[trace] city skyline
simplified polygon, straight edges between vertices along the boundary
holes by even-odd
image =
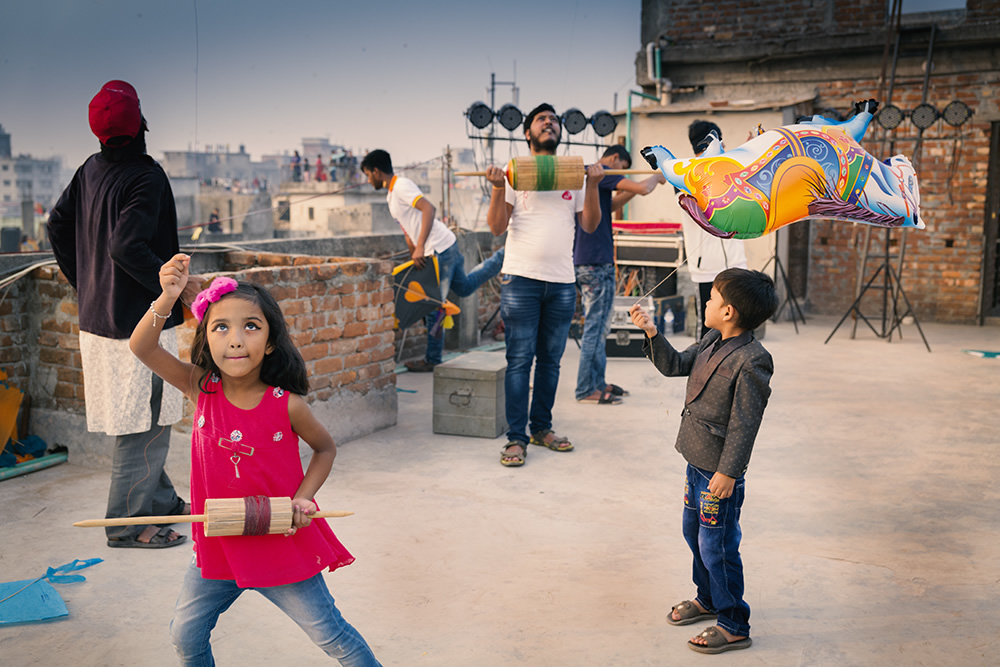
[[[640,49],[640,0],[609,5],[590,0],[555,7],[511,0],[499,9],[447,0],[425,8],[394,0],[378,4],[308,1],[287,3],[278,11],[262,0],[187,4],[154,2],[43,0],[7,8],[0,49],[0,123],[12,137],[13,153],[41,158],[58,157],[72,170],[99,147],[87,123],[87,103],[107,79],[125,79],[137,88],[150,129],[147,139],[150,154],[227,145],[234,153],[242,144],[253,158],[300,149],[303,137],[323,137],[358,152],[379,147],[390,151],[398,165],[432,159],[448,145],[455,149],[472,147],[463,113],[474,100],[487,101],[491,72],[498,82],[516,81],[523,113],[544,100],[561,111],[576,106],[588,115],[601,109],[612,110],[616,92],[622,108],[635,80],[635,58]],[[496,108],[511,100],[511,85],[497,83]],[[509,149],[504,141],[495,148],[496,162],[506,161]]]

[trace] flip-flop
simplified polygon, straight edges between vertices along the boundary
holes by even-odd
[[[164,527],[152,536],[148,542],[142,542],[135,538],[108,538],[107,543],[108,547],[115,548],[133,548],[154,549],[167,548],[177,546],[183,543],[187,540],[187,536],[179,533],[177,538],[173,540],[167,539],[172,531],[169,527]]]
[[[609,384],[606,388],[606,391],[610,391],[613,395],[622,397],[630,395],[630,392],[617,385],[613,384]]]
[[[717,626],[711,626],[697,636],[707,640],[705,645],[697,644],[689,640],[687,645],[693,650],[701,653],[710,654],[716,654],[732,650],[746,649],[752,645],[752,641],[749,637],[731,642],[728,641],[723,634],[719,631]]]
[[[671,625],[680,626],[688,625],[703,620],[717,619],[717,614],[709,612],[702,612],[692,601],[686,600],[679,603],[672,608],[666,619]],[[672,617],[675,610],[681,618],[676,620]]]
[[[614,394],[610,391],[606,391],[596,398],[591,395],[577,400],[582,403],[589,403],[605,405],[619,405],[623,403],[622,399]]]

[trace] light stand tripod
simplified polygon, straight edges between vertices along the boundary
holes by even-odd
[[[908,315],[912,318],[929,353],[931,350],[910,302],[901,284],[900,272],[893,268],[889,254],[891,229],[885,228],[884,251],[880,257],[882,261],[871,277],[862,287],[855,300],[824,342],[828,343],[840,326],[853,312],[856,316],[855,325],[856,330],[857,318],[863,320],[877,337],[887,339],[891,343],[894,330],[898,328],[902,339],[901,320]],[[882,302],[881,329],[876,329],[868,318],[860,311],[860,304],[865,294],[870,289],[883,289]],[[865,249],[862,261],[862,266],[859,276],[864,276],[864,263],[868,258],[867,250],[870,239],[870,230],[867,230]],[[906,311],[901,314],[898,308],[898,300],[901,295],[906,305]],[[884,282],[880,285],[874,285],[881,272]],[[855,338],[855,330],[851,332],[851,338]]]
[[[779,317],[785,306],[791,304],[790,311],[796,334],[798,334],[798,318],[801,318],[803,325],[806,323],[806,319],[793,292],[786,273],[780,258],[779,247],[779,235],[781,231],[779,227],[774,233],[775,240],[774,249],[774,253],[762,269],[762,272],[766,270],[769,264],[774,261],[775,267],[774,282],[777,284],[780,275],[785,291],[786,296],[784,301],[780,304],[771,319],[776,322],[779,321]]]

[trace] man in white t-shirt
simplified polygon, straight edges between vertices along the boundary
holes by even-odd
[[[501,464],[507,466],[523,466],[528,442],[562,452],[573,450],[573,443],[552,431],[552,413],[560,367],[576,302],[573,250],[577,213],[583,230],[590,234],[598,227],[601,217],[598,186],[604,175],[603,166],[597,163],[587,167],[585,190],[515,191],[506,183],[503,169],[490,165],[485,176],[494,185],[487,220],[493,235],[507,234],[502,272],[501,315],[504,321],[507,365],[505,380],[506,417],[508,424],[508,442],[501,452]],[[541,104],[529,113],[524,123],[525,135],[532,156],[554,156],[561,137],[561,121],[551,105]],[[530,383],[531,366],[535,366],[534,381]]]
[[[503,248],[468,273],[464,272],[464,258],[459,250],[455,234],[435,217],[436,209],[424,196],[418,185],[408,178],[394,174],[390,154],[381,148],[367,154],[361,163],[361,169],[376,190],[388,189],[387,200],[390,213],[402,228],[415,265],[418,269],[423,268],[426,257],[437,255],[438,259],[442,300],[446,300],[450,289],[463,298],[468,296],[499,272],[504,256]],[[444,335],[442,326],[443,310],[439,309],[428,314],[425,319],[428,337],[424,359],[405,363],[408,370],[415,372],[430,372],[442,359]]]

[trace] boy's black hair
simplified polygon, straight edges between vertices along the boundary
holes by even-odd
[[[745,330],[756,329],[774,314],[778,306],[778,297],[774,282],[770,276],[759,271],[737,268],[730,268],[719,273],[713,282],[713,287],[718,291],[725,303],[733,306],[737,314],[737,326]]]
[[[385,174],[393,174],[393,169],[390,155],[387,151],[380,149],[375,149],[367,154],[362,160],[359,167],[362,171],[374,169],[378,169]]]
[[[278,387],[303,396],[307,394],[309,389],[305,363],[292,341],[280,307],[272,295],[264,288],[254,284],[240,281],[236,290],[225,295],[221,298],[241,298],[257,305],[261,310],[268,324],[269,330],[268,344],[272,347],[272,352],[264,357],[259,378],[267,385]],[[192,363],[206,371],[198,384],[202,392],[208,393],[208,381],[213,372],[217,376],[220,372],[212,357],[207,340],[206,330],[212,305],[210,304],[196,330],[191,349]]]
[[[720,140],[722,139],[722,132],[718,125],[710,121],[700,120],[695,120],[689,126],[689,139],[693,151],[697,154],[704,152],[710,144],[710,132],[714,131]]]
[[[625,161],[627,166],[625,168],[631,168],[632,162],[631,156],[624,146],[615,143],[607,148],[602,155],[602,159],[604,157],[616,156]]]

